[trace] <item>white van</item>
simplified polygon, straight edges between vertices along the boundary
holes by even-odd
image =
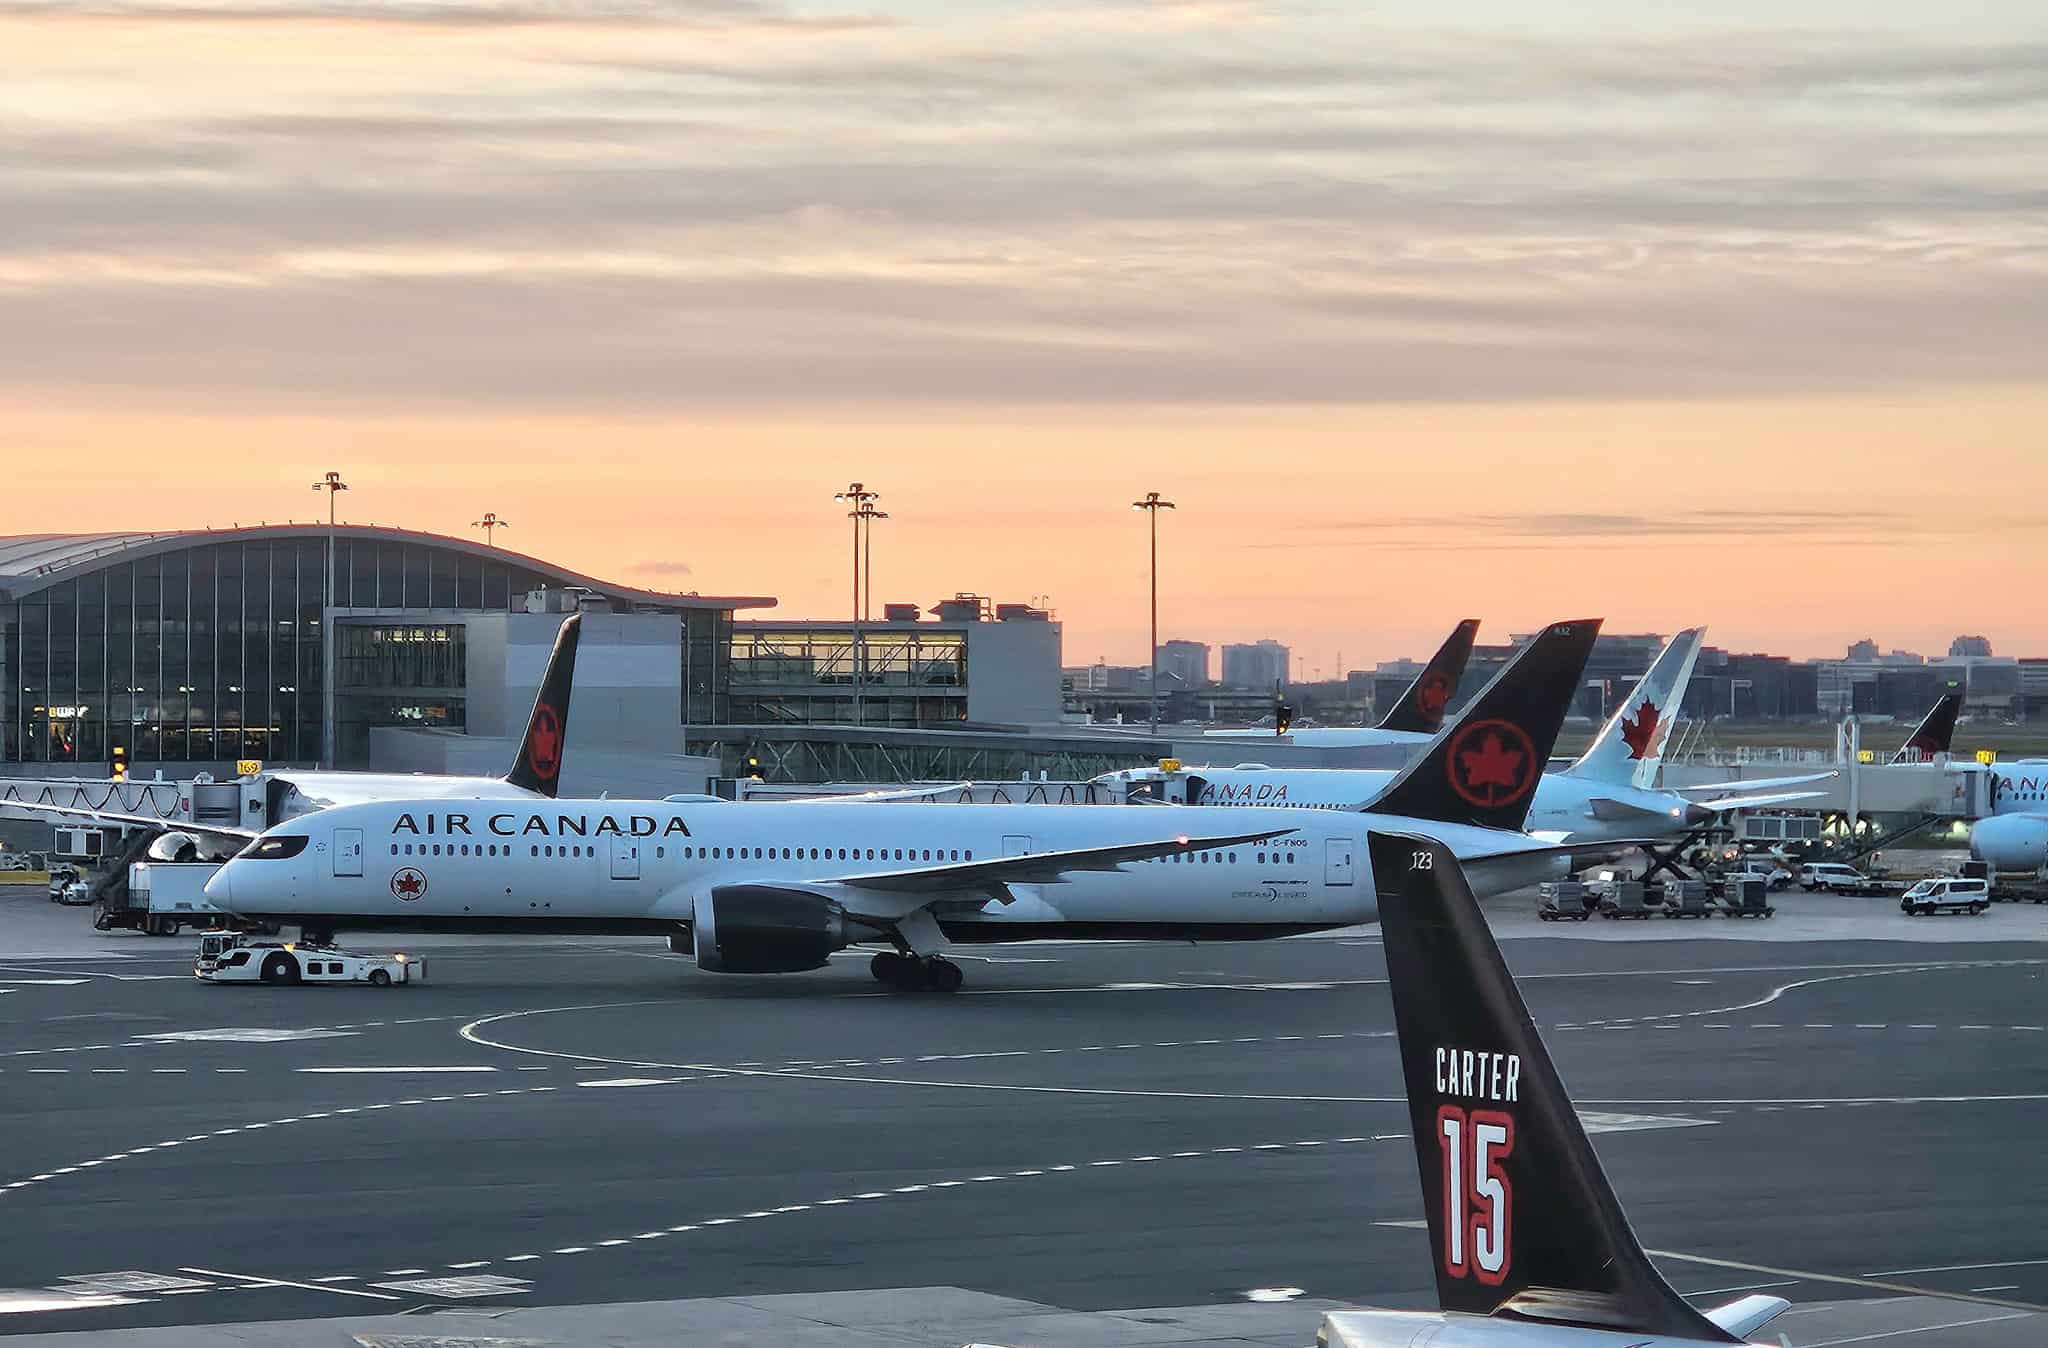
[[[1901,897],[1901,911],[1911,915],[1930,915],[1938,913],[1980,914],[1987,910],[1991,902],[1988,881],[1980,878],[1934,877],[1918,882]]]

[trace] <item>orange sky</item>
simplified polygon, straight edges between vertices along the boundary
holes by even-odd
[[[2048,653],[2048,599],[2033,552],[2041,520],[2025,506],[2048,496],[2048,456],[2030,447],[2048,418],[2048,391],[1985,389],[1911,397],[1672,403],[1275,409],[950,411],[909,420],[846,408],[809,418],[295,417],[0,409],[8,443],[48,486],[0,500],[0,531],[185,526],[317,517],[321,501],[306,485],[331,465],[352,481],[343,516],[459,535],[487,509],[513,522],[501,542],[604,577],[656,588],[776,595],[785,614],[839,617],[846,609],[848,527],[830,495],[854,475],[882,490],[892,518],[877,527],[875,598],[929,603],[963,588],[1010,600],[1047,594],[1065,622],[1067,660],[1143,661],[1145,573],[1143,522],[1128,501],[1157,488],[1181,507],[1163,519],[1162,633],[1219,642],[1273,636],[1302,650],[1311,671],[1424,652],[1456,616],[1481,615],[1488,640],[1562,616],[1605,615],[1611,630],[1659,630],[1705,620],[1715,643],[1801,655],[1835,654],[1858,635],[1939,654],[1955,632],[1986,632],[2002,653]]]

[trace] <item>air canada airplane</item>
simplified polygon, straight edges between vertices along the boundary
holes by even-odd
[[[1432,838],[1372,832],[1365,848],[1375,885],[1440,1311],[1359,1310],[1327,1312],[1318,1341],[1333,1348],[1663,1348],[1741,1343],[1790,1306],[1783,1298],[1752,1294],[1705,1311],[1688,1304],[1659,1274],[1637,1241],[1453,854]]]
[[[1546,842],[1584,845],[1653,839],[1684,833],[1731,809],[1779,805],[1817,798],[1822,792],[1785,789],[1834,777],[1833,770],[1790,778],[1661,789],[1654,783],[1706,629],[1692,628],[1674,635],[1578,760],[1567,767],[1541,776],[1524,828]],[[1197,767],[1173,774],[1157,769],[1127,769],[1097,780],[1121,780],[1135,793],[1155,780],[1165,789],[1163,798],[1189,804],[1233,806],[1289,805],[1332,810],[1365,810],[1396,774],[1385,770],[1241,766],[1231,768]],[[1482,896],[1498,891],[1483,871],[1472,879]]]
[[[1960,694],[1950,693],[1942,696],[1923,718],[1903,745],[1894,753],[1889,762],[1894,765],[1931,761],[1939,755],[1950,752],[1962,699]]]
[[[205,888],[211,902],[242,917],[298,926],[314,942],[346,928],[624,932],[662,935],[708,972],[793,972],[823,967],[833,952],[855,944],[884,945],[870,969],[891,986],[957,989],[961,971],[939,954],[947,944],[1050,938],[1257,939],[1372,921],[1372,876],[1360,868],[1365,829],[1393,822],[1440,839],[1475,869],[1536,879],[1556,872],[1559,852],[1517,831],[1600,625],[1591,620],[1555,624],[1526,646],[1422,756],[1388,785],[1370,814],[1320,815],[1287,809],[1218,814],[1031,804],[875,806],[832,799],[778,803],[598,800],[457,802],[433,797],[339,807],[274,827],[224,866]]]
[[[1471,617],[1460,621],[1433,657],[1375,727],[1310,727],[1284,732],[1291,743],[1309,747],[1344,748],[1407,746],[1419,751],[1439,731],[1468,664],[1480,620]],[[1204,739],[1270,740],[1283,732],[1276,728],[1207,731]]]
[[[1977,820],[1971,828],[1970,845],[1972,856],[1989,864],[1994,871],[2009,872],[2033,871],[2048,877],[2048,759],[2024,759],[2009,763],[2001,763],[1991,766],[1992,815]]]
[[[392,799],[554,798],[562,765],[582,615],[570,614],[561,625],[519,745],[504,777],[285,769],[268,775],[267,816],[274,824],[336,806]],[[166,820],[158,816],[0,799],[0,810],[26,815],[84,819],[128,828],[166,831],[151,846],[151,856],[162,860],[184,859],[181,849],[225,857],[259,836],[262,830],[231,825]]]

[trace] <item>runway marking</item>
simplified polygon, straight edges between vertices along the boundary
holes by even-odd
[[[2048,1312],[2048,1307],[2010,1300],[1886,1281],[1869,1277],[1823,1273],[1649,1248],[1645,1252],[1655,1257],[1798,1280],[1875,1289],[1917,1296],[1924,1296],[1971,1302],[2031,1313]],[[1816,1344],[1807,1348],[1821,1348]]]
[[[359,1065],[302,1067],[293,1070],[305,1074],[335,1074],[339,1075],[372,1074],[491,1073],[498,1070],[495,1066],[481,1065],[419,1065],[361,1066]]]
[[[2023,1313],[1985,1317],[1913,1328],[1885,1331],[1821,1341],[1811,1344],[1806,1348],[1836,1348],[1840,1345],[1868,1342],[1929,1332],[1934,1332],[1976,1325],[2030,1318],[2030,1313]]]
[[[2048,1259],[2023,1260],[1983,1263],[1957,1264],[1877,1271],[1863,1275],[1867,1277],[1883,1277],[1932,1272],[1967,1271],[2000,1268],[2027,1267],[2048,1264]]]
[[[214,1277],[242,1279],[245,1287],[269,1286],[288,1287],[327,1292],[333,1294],[391,1301],[403,1299],[394,1295],[320,1284],[186,1266],[181,1266],[180,1271]]]
[[[285,1127],[328,1118],[339,1118],[369,1111],[410,1107],[462,1099],[490,1098],[494,1095],[552,1093],[560,1089],[553,1086],[538,1086],[509,1091],[467,1093],[461,1096],[421,1097],[252,1122],[137,1146],[35,1174],[0,1185],[0,1197],[64,1176],[83,1172],[110,1162],[132,1159],[163,1149],[277,1127]]]

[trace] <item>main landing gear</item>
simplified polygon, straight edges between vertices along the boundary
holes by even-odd
[[[875,979],[894,990],[902,992],[930,991],[949,995],[959,990],[964,976],[958,966],[941,956],[920,957],[892,952],[882,952],[873,957],[870,968]]]

